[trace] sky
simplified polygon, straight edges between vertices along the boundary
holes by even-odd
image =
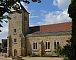
[[[41,3],[37,3],[31,2],[30,4],[26,4],[22,2],[21,1],[22,4],[30,14],[29,15],[29,26],[36,26],[43,25],[54,24],[66,22],[70,22],[71,21],[71,17],[70,19],[68,12],[67,14],[69,4],[71,3],[71,0],[41,0],[42,2]],[[8,23],[3,22],[3,24],[2,22],[3,26],[4,27],[0,28],[2,31],[1,33],[0,31],[0,41],[1,43],[1,39],[7,38],[8,34]]]

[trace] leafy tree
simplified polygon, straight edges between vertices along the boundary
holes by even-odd
[[[67,43],[61,51],[62,52],[62,56],[64,56],[64,59],[67,60],[65,58],[66,58],[70,59],[71,57],[71,52],[72,54],[71,50],[72,50],[70,42],[68,42],[68,45]]]
[[[70,60],[76,60],[76,0],[71,0],[71,4],[70,4],[68,9],[69,17],[73,18],[72,19],[72,37],[70,41],[71,43],[71,45],[67,45],[64,47],[64,51],[66,54],[66,55],[69,59]]]
[[[1,52],[6,53],[7,51],[7,39],[2,39],[1,48]]]
[[[56,49],[57,56],[62,56],[62,48],[59,44],[58,46],[57,44]]]
[[[0,53],[1,51],[2,43],[0,43]]]
[[[21,4],[20,2],[23,1],[25,3],[29,4],[30,2],[30,0],[0,0],[0,22],[2,22],[2,21],[4,17],[3,15],[5,12],[10,13],[12,11],[10,9],[12,8],[17,11],[20,10]],[[36,2],[40,3],[42,1],[40,0],[32,0],[32,2]],[[1,23],[0,25],[0,27],[2,27]],[[1,33],[1,29],[0,31]]]
[[[69,42],[68,40],[68,44],[64,46],[65,47],[61,50],[63,55],[63,56],[68,57],[64,59],[67,60],[76,60],[76,0],[71,0],[71,4],[70,4],[68,9],[69,17],[73,18],[72,19],[72,35],[71,33],[72,36],[70,40]]]

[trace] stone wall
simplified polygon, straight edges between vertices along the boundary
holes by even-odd
[[[9,36],[11,36],[11,42],[8,40],[8,50],[11,48],[12,51],[11,53],[12,53],[12,56],[15,56],[16,55],[17,56],[25,55],[24,51],[25,52],[25,49],[24,49],[25,48],[25,36],[24,35],[28,32],[29,29],[29,14],[26,12],[25,11],[21,11],[19,14],[18,12],[13,12],[12,14],[10,14],[10,16],[9,16],[11,19],[9,20]],[[11,43],[11,47],[9,47],[9,43]],[[8,53],[10,53],[9,51]],[[9,39],[9,38],[8,38]],[[12,43],[11,42],[12,42]]]
[[[43,44],[43,48],[42,48],[44,52],[44,54],[48,54],[46,55],[50,54],[48,55],[53,55],[55,49],[54,48],[54,42],[59,42],[60,46],[62,47],[66,45],[68,43],[65,41],[70,40],[71,36],[71,35],[66,34],[68,35],[64,34],[66,35],[61,35],[51,36],[49,35],[45,36],[47,35],[43,36],[45,35],[41,36],[27,36],[27,54],[33,54],[33,53],[37,54],[41,56],[42,51],[41,48],[41,42],[43,42],[42,46]],[[45,46],[46,48],[46,43],[45,45],[46,42],[50,42],[50,49],[46,49]],[[33,49],[33,43],[36,42],[37,42],[37,49]]]

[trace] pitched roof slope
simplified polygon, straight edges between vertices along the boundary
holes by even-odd
[[[53,32],[66,31],[71,30],[72,26],[71,28],[72,25],[71,22],[66,22],[68,23],[62,23],[49,25],[40,26],[40,32]]]
[[[72,30],[72,22],[67,22],[63,23],[53,24],[48,25],[36,26],[38,27],[34,26],[36,27],[30,27],[30,32],[34,34],[35,33],[41,33],[54,32],[59,32],[64,31],[68,31]]]

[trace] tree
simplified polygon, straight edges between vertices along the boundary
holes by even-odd
[[[71,46],[71,42],[69,40],[68,44],[65,45],[63,49],[62,47],[61,53],[63,54],[60,55],[64,56],[64,58],[65,60],[69,60],[71,57],[72,51],[71,53],[72,49]]]
[[[64,54],[67,58],[68,56],[68,60],[76,60],[76,0],[71,0],[71,4],[70,4],[68,9],[69,17],[73,18],[72,19],[72,35],[71,33],[72,36],[70,40],[66,46],[64,46],[63,50],[62,48],[63,56]]]
[[[2,39],[2,52],[6,53],[7,51],[7,39]]]
[[[2,43],[0,43],[0,53],[1,51]]]
[[[2,21],[4,17],[3,15],[5,12],[10,13],[11,12],[11,8],[12,8],[17,11],[20,10],[21,4],[20,2],[22,1],[28,4],[30,3],[30,0],[29,1],[27,0],[0,0],[0,22],[2,22]],[[40,0],[32,0],[32,2],[36,2],[40,3],[42,1]],[[0,25],[0,27],[2,27],[1,23]],[[0,31],[1,33],[1,29]]]
[[[76,58],[76,0],[71,0],[71,4],[69,6],[68,11],[69,15],[72,19],[72,37],[70,41],[71,41],[71,49],[72,47],[71,51],[72,53],[71,54],[71,58],[68,60],[75,60]]]

